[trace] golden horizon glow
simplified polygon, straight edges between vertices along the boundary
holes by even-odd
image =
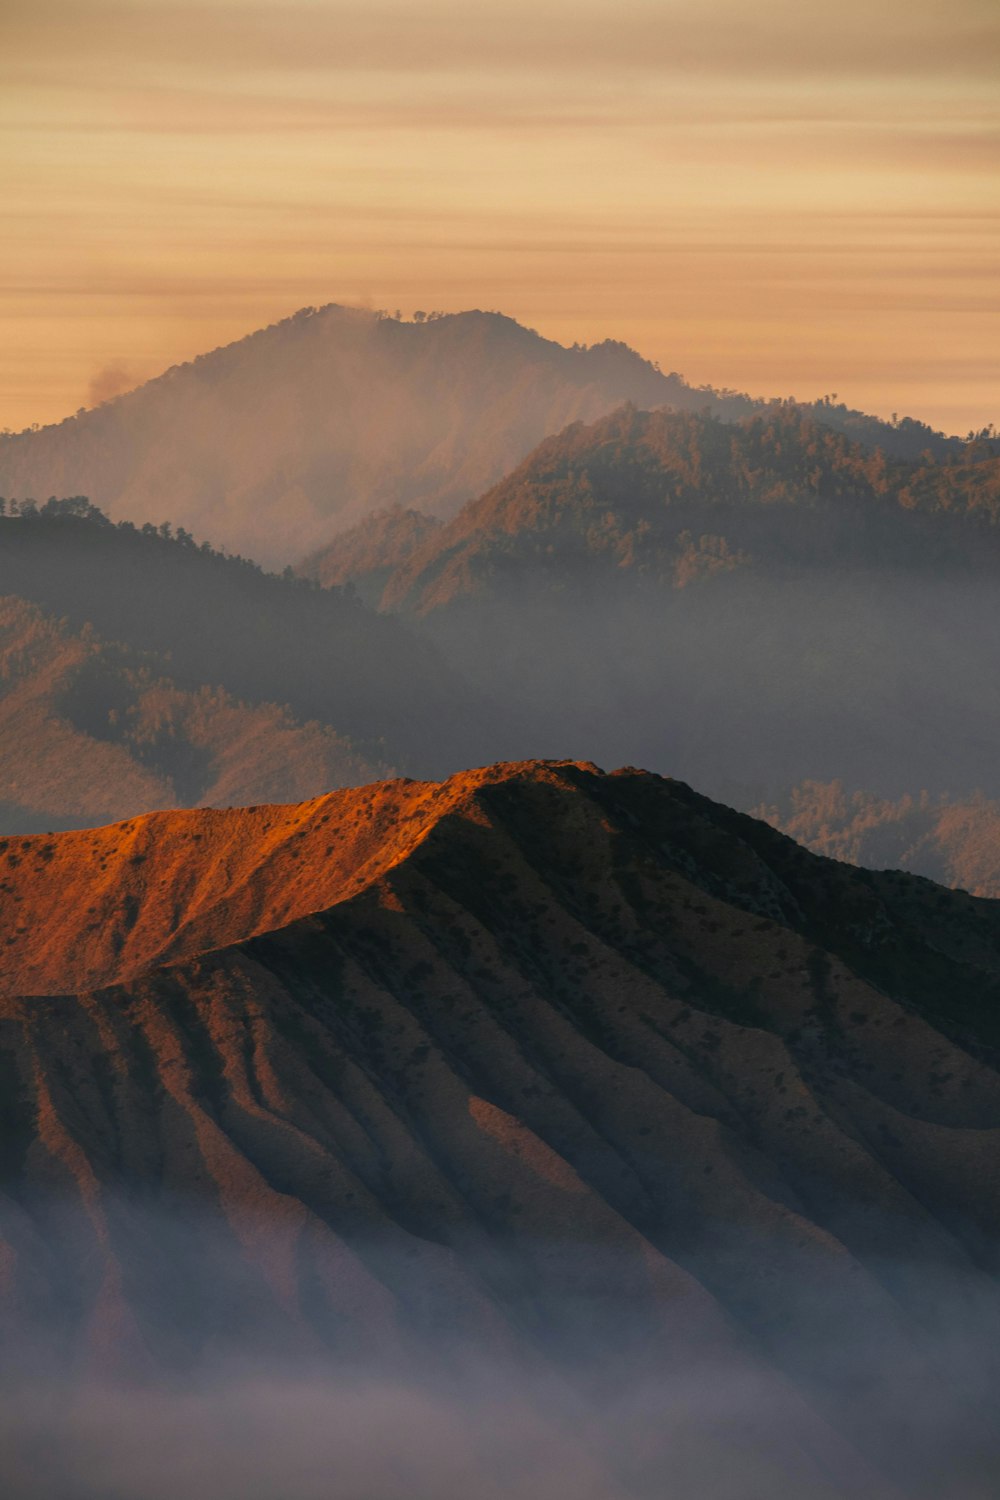
[[[695,382],[807,398],[834,391],[851,404],[880,413],[904,412],[960,433],[1000,419],[1000,201],[996,192],[1000,154],[1000,10],[992,0],[884,0],[880,7],[847,0],[834,10],[780,0],[535,0],[381,0],[199,0],[14,0],[0,20],[0,155],[6,222],[0,252],[0,427],[46,422],[310,304],[358,302],[392,309],[494,307],[563,342],[620,338]]]

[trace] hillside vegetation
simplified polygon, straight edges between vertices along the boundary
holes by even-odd
[[[882,449],[872,451],[796,407],[780,407],[733,424],[702,414],[622,409],[592,425],[578,424],[545,442],[501,483],[421,539],[414,519],[401,517],[342,537],[324,553],[326,573],[346,579],[392,565],[382,596],[383,607],[424,614],[468,596],[492,596],[508,586],[568,588],[640,578],[677,587],[747,564],[758,570],[820,568],[825,571],[997,563],[1000,513],[1000,461],[991,442],[973,443],[951,458],[890,459]]]
[[[999,664],[994,599],[1000,570],[1000,464],[990,440],[970,442],[951,458],[906,460],[874,452],[803,411],[784,406],[729,424],[710,415],[625,409],[547,440],[507,478],[417,543],[414,523],[391,518],[326,550],[321,569],[380,597],[381,607],[417,625],[467,678],[507,707],[497,746],[506,754],[562,753],[584,744],[601,764],[634,763],[685,776],[739,806],[785,806],[793,788],[809,780],[892,802],[921,794],[965,805],[973,795],[1000,798],[995,749],[1000,739]],[[916,868],[943,874],[936,857],[919,853]]]

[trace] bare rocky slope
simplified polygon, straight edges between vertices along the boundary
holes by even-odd
[[[40,1327],[84,1364],[163,1367],[255,1340],[360,1359],[405,1358],[430,1333],[506,1357],[527,1349],[559,1368],[581,1362],[606,1399],[624,1372],[652,1368],[684,1384],[722,1363],[793,1406],[799,1494],[985,1496],[996,1452],[990,1426],[1000,1241],[1000,908],[912,877],[859,871],[807,853],[773,829],[641,770],[605,775],[587,763],[499,764],[438,783],[392,781],[294,806],[165,813],[100,830],[2,841],[0,1244],[6,1348]],[[661,1494],[664,1455],[652,1453],[648,1413],[628,1470],[629,1493]]]

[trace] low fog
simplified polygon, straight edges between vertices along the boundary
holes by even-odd
[[[445,1381],[438,1376],[375,1379],[321,1366],[299,1369],[232,1366],[203,1373],[183,1392],[105,1385],[31,1387],[5,1399],[0,1424],[4,1449],[4,1493],[13,1500],[271,1500],[536,1500],[621,1500],[668,1495],[674,1500],[765,1500],[777,1487],[801,1500],[829,1500],[854,1494],[891,1497],[895,1492],[830,1436],[828,1453],[816,1457],[801,1450],[803,1416],[791,1394],[784,1409],[770,1392],[720,1369],[697,1372],[689,1388],[648,1385],[620,1389],[609,1404],[586,1403],[564,1382],[478,1364]],[[953,1494],[986,1495],[972,1486]]]
[[[460,605],[428,615],[421,627],[482,694],[505,706],[500,728],[491,727],[491,758],[584,756],[606,767],[631,764],[689,781],[704,793],[746,808],[809,778],[894,797],[928,788],[935,793],[1000,795],[996,750],[1000,735],[1000,692],[996,670],[999,650],[995,585],[987,578],[878,569],[771,579],[735,574],[682,591],[583,589],[560,595],[527,591],[507,603]]]
[[[11,789],[0,810],[4,833],[92,824],[171,804],[292,801],[395,774],[434,779],[498,759],[583,758],[607,767],[630,764],[686,780],[700,790],[743,809],[786,802],[793,788],[809,780],[885,798],[1000,796],[995,748],[1000,738],[999,646],[992,567],[920,564],[776,569],[741,567],[679,589],[635,571],[618,576],[588,564],[522,570],[423,615],[379,616],[346,594],[278,578],[177,541],[67,516],[5,522],[0,588],[31,602],[2,665],[7,678],[0,700],[0,763]],[[126,763],[135,784],[126,793],[121,769]],[[28,761],[17,747],[27,737],[33,750]]]
[[[255,1272],[216,1213],[179,1204],[151,1209],[130,1198],[111,1211],[130,1232],[115,1234],[128,1311],[107,1317],[108,1286],[85,1288],[94,1253],[87,1238],[47,1242],[67,1273],[64,1302],[13,1312],[3,1342],[0,1413],[0,1489],[11,1500],[424,1500],[772,1500],[777,1494],[808,1500],[989,1500],[1000,1468],[1000,1434],[995,1425],[996,1285],[973,1270],[894,1262],[874,1269],[906,1327],[814,1282],[789,1278],[779,1316],[764,1335],[743,1332],[737,1308],[729,1309],[726,1338],[693,1337],[688,1305],[643,1305],[629,1296],[630,1266],[604,1247],[573,1245],[606,1289],[599,1300],[496,1283],[496,1264],[477,1267],[483,1285],[492,1285],[498,1322],[486,1337],[462,1328],[445,1301],[432,1307],[417,1262],[374,1243],[352,1247],[394,1296],[399,1337],[355,1341],[296,1301],[294,1316],[276,1323],[266,1292],[255,1298]],[[255,1260],[285,1253],[263,1221],[253,1228]]]

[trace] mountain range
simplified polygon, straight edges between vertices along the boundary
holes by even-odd
[[[98,822],[156,808],[204,802],[235,803],[313,795],[332,785],[357,784],[394,769],[438,773],[473,755],[472,720],[486,732],[490,715],[431,645],[391,618],[377,615],[346,591],[324,590],[195,545],[188,533],[112,524],[86,501],[72,499],[0,518],[0,810],[6,828],[45,830]]]
[[[493,756],[562,755],[585,743],[602,763],[630,762],[684,775],[732,804],[759,810],[821,852],[909,869],[989,895],[1000,891],[1000,845],[988,810],[1000,799],[993,752],[1000,726],[993,603],[1000,468],[992,441],[967,444],[953,458],[889,459],[791,406],[726,423],[708,414],[624,409],[546,440],[513,473],[447,522],[407,508],[377,513],[303,563],[298,581],[197,545],[183,528],[112,524],[86,500],[9,507],[0,524],[0,595],[6,596],[3,692],[0,696],[0,811],[7,831],[66,828],[168,806],[293,800],[388,773],[444,775]]]
[[[971,443],[952,459],[894,459],[864,446],[797,408],[783,407],[730,423],[706,414],[624,409],[546,440],[506,479],[443,524],[401,510],[367,520],[302,565],[316,579],[355,587],[364,598],[418,628],[471,684],[507,705],[510,754],[587,744],[601,764],[632,762],[676,773],[741,806],[783,805],[801,782],[840,782],[847,796],[959,802],[1000,796],[994,749],[1000,734],[994,594],[999,566],[1000,463],[993,442]]]
[[[200,493],[231,549],[254,528],[264,556],[295,549],[296,513],[280,487],[308,444],[318,467],[348,462],[349,481],[309,534],[323,542],[283,578],[196,541],[183,522],[187,481],[161,492],[175,524],[110,520],[90,499],[1,505],[0,829],[23,832],[81,826],[163,807],[295,800],[392,773],[440,777],[485,760],[589,753],[601,764],[631,763],[682,776],[729,803],[763,812],[820,851],[904,867],[988,894],[1000,892],[1000,846],[988,811],[1000,800],[994,749],[1000,729],[995,614],[1000,468],[996,439],[948,440],[913,422],[877,423],[829,399],[811,408],[692,389],[616,344],[566,350],[495,314],[465,314],[413,322],[331,308],[306,312],[59,427],[0,440],[0,459],[60,451],[76,481],[92,457],[120,475],[115,507],[138,518],[157,453],[173,476],[210,442],[215,476]],[[604,409],[624,392],[655,410],[628,404],[529,442],[565,417]],[[262,505],[225,476],[252,462]],[[356,420],[362,404],[382,435],[376,450],[368,427]],[[442,464],[433,483],[417,438]],[[458,504],[491,476],[498,482]],[[124,433],[132,456],[118,463]]]
[[[503,477],[543,438],[578,420],[590,421],[629,399],[640,407],[708,408],[729,419],[766,405],[735,392],[692,388],[677,374],[664,374],[621,342],[566,348],[499,314],[476,311],[409,321],[331,304],[304,310],[243,340],[171,369],[129,393],[39,430],[0,435],[0,494],[20,499],[84,493],[113,519],[180,525],[219,546],[244,553],[270,566],[293,563],[375,509],[396,505],[447,515]],[[825,419],[871,445],[914,457],[927,447],[943,456],[958,445],[918,422],[884,423],[830,400],[820,404]]]
[[[1000,907],[908,876],[865,872],[809,854],[774,830],[649,773],[534,761],[464,773],[441,784],[395,780],[288,807],[163,812],[106,828],[1,841],[0,882],[8,920],[0,967],[0,1060],[4,1077],[0,1201],[4,1369],[25,1372],[49,1356],[99,1374],[185,1369],[208,1357],[335,1358],[358,1379],[389,1367],[429,1386],[466,1349],[578,1389],[614,1476],[592,1493],[660,1496],[664,1477],[706,1476],[724,1430],[728,1465],[709,1492],[735,1500],[748,1483],[790,1485],[798,1496],[986,1496],[998,1449],[987,1418],[996,1346],[1000,1203],[991,1166],[1000,1130]],[[769,1442],[755,1454],[727,1402],[768,1414]],[[679,1384],[698,1408],[671,1427]]]
[[[18,1496],[202,1493],[174,1440],[192,1390],[227,1474],[247,1495],[326,1493],[316,1476],[356,1468],[382,1500],[448,1495],[618,1500],[794,1494],[797,1500],[989,1500],[1000,1454],[995,1408],[1000,1212],[992,1167],[1000,1137],[1000,907],[1000,805],[996,629],[1000,455],[990,434],[962,443],[849,413],[691,390],[618,345],[566,351],[491,315],[408,324],[325,309],[213,357],[173,376],[54,430],[0,443],[3,453],[35,456],[86,436],[105,465],[129,449],[112,518],[83,496],[0,505],[0,1348],[0,1444]],[[94,1465],[124,1411],[126,1432],[150,1434],[124,1478]],[[160,451],[183,503],[155,526],[149,462]],[[300,562],[280,575],[192,536],[197,515],[228,545]],[[311,1413],[293,1450],[266,1435],[287,1411]],[[316,483],[301,504],[280,487],[307,451]],[[327,389],[350,391],[322,427],[319,402]],[[377,445],[375,408],[405,412]],[[761,822],[655,773],[679,774]],[[214,400],[214,479],[201,486]],[[620,772],[565,758],[580,746]]]

